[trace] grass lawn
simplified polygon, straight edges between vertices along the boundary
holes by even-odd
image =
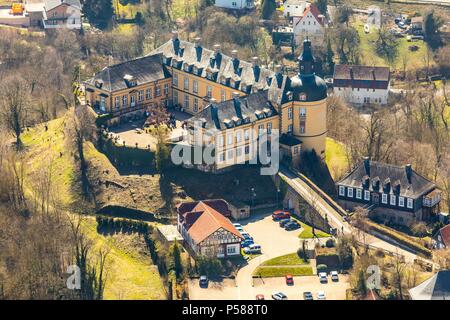
[[[326,147],[325,160],[329,170],[334,180],[338,179],[343,173],[347,171],[348,167],[348,162],[345,151],[345,145],[331,138],[326,137]]]
[[[105,247],[110,251],[105,270],[107,274],[107,281],[104,294],[104,299],[166,299],[162,281],[156,269],[146,251],[145,244],[134,235],[123,234],[107,235],[98,234],[96,230],[96,220],[92,217],[86,217],[82,224],[82,230],[92,242],[93,248],[93,255],[98,248]],[[26,171],[25,186],[32,186],[42,167],[50,165],[53,174],[52,182],[61,203],[65,206],[71,206],[79,200],[79,193],[73,186],[75,175],[73,160],[65,144],[64,129],[66,117],[47,122],[48,130],[44,130],[44,125],[36,126],[23,134],[22,139],[26,154]],[[95,154],[93,145],[88,144],[86,155],[89,159]]]
[[[283,277],[288,274],[295,276],[308,276],[313,275],[313,271],[312,267],[308,266],[262,266],[257,268],[253,275],[260,277]]]
[[[424,67],[426,65],[424,59],[426,55],[426,43],[422,41],[410,42],[405,38],[397,38],[398,44],[398,54],[393,64],[392,68],[398,70],[402,70],[402,57],[406,57],[407,61],[407,70]],[[352,25],[357,30],[360,37],[361,45],[360,43],[361,64],[365,65],[388,66],[388,61],[376,54],[375,49],[375,42],[377,38],[377,29],[373,28],[371,29],[369,34],[364,33],[364,28],[365,20],[355,20]],[[411,51],[407,48],[412,45],[416,45],[419,49],[416,51]],[[433,65],[434,61],[430,64]]]
[[[296,266],[304,264],[304,265],[308,265],[309,263],[300,258],[297,254],[298,253],[292,253],[290,254],[289,254],[277,257],[262,263],[262,266]]]

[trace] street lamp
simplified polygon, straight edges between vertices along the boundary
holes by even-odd
[[[252,186],[251,190],[252,196],[251,194],[252,198],[252,207],[254,207],[254,199],[256,196],[255,190]]]
[[[281,189],[277,188],[277,207],[279,204],[279,196],[280,190]]]

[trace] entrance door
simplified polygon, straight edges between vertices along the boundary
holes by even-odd
[[[372,196],[372,203],[378,205],[379,203],[379,194],[375,193],[373,193]]]

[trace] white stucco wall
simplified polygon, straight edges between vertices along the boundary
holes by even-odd
[[[297,45],[300,45],[307,36],[311,39],[315,41],[320,41],[324,36],[324,28],[314,16],[310,11],[305,18],[300,17],[293,17],[293,30],[295,38]]]
[[[371,89],[361,88],[358,90],[357,88],[341,87],[333,87],[333,93],[341,97],[348,102],[354,104],[359,105],[368,104],[368,103],[385,105],[388,101],[389,88],[385,89]]]
[[[252,0],[216,0],[215,2],[215,6],[223,8],[236,9],[249,9],[254,8],[254,1]]]

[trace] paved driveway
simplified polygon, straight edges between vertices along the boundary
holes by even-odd
[[[261,289],[254,286],[252,275],[255,269],[262,263],[267,260],[283,255],[295,252],[301,246],[301,241],[298,237],[302,229],[287,231],[280,227],[278,223],[273,221],[271,217],[272,210],[257,214],[254,214],[248,219],[240,221],[245,231],[249,233],[254,239],[255,243],[260,244],[262,248],[262,254],[249,261],[247,265],[240,269],[235,280],[226,279],[220,282],[210,282],[210,286],[207,290],[199,288],[197,279],[189,283],[190,299],[239,299],[252,300]],[[268,280],[267,290],[271,292],[282,289],[274,289],[279,285],[271,283],[274,281],[283,281],[283,278]],[[306,278],[316,279],[316,277],[301,277]]]

